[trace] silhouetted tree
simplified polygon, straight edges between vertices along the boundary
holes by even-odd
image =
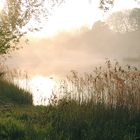
[[[44,2],[46,2],[48,5],[49,9],[53,8],[56,4],[60,4],[63,0],[22,0],[5,0],[5,4],[3,9],[0,12],[0,54],[5,54],[12,50],[17,49],[18,49],[17,44],[22,36],[28,32],[28,31],[39,30],[40,27],[36,27],[33,25],[29,28],[28,29],[26,25],[32,20],[40,22],[41,21],[40,14],[42,17],[42,13],[45,19],[49,13],[49,10],[44,6]],[[25,32],[25,27],[27,28]]]

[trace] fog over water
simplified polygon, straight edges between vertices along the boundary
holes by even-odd
[[[140,30],[130,32],[122,33],[115,32],[109,29],[108,25],[98,20],[91,29],[85,28],[81,28],[81,30],[73,32],[74,33],[64,32],[59,34],[54,38],[34,39],[30,40],[29,44],[22,49],[14,53],[14,55],[9,59],[7,61],[8,66],[12,68],[20,68],[25,70],[31,74],[39,74],[48,76],[51,75],[64,75],[68,73],[72,69],[82,72],[85,71],[89,71],[89,69],[93,69],[95,65],[99,65],[105,62],[105,59],[108,58],[112,60],[115,59],[121,62],[127,63],[138,66],[140,65],[140,38],[139,40],[140,34]]]
[[[76,70],[80,72],[89,71],[93,69],[95,65],[99,65],[102,63],[104,63],[106,58],[113,60],[115,59],[126,64],[128,63],[134,65],[139,66],[140,64],[140,24],[140,5],[136,1],[132,0],[119,0],[115,1],[113,8],[109,12],[105,13],[99,9],[99,0],[91,1],[70,0],[63,4],[59,7],[53,11],[47,22],[47,23],[42,19],[44,23],[43,30],[40,32],[35,32],[29,35],[29,41],[27,45],[24,41],[19,42],[23,48],[10,54],[12,56],[5,63],[11,68],[19,68],[26,71],[31,75],[37,75],[52,76],[50,75],[62,76],[66,75],[71,70]],[[47,37],[47,33],[53,33],[55,32],[58,33]],[[73,11],[70,10],[73,8]]]
[[[75,70],[81,73],[86,72],[90,72],[97,66],[104,64],[107,58],[111,60],[116,60],[122,64],[126,65],[129,64],[135,66],[140,67],[140,8],[133,8],[128,10],[122,11],[118,11],[111,16],[101,21],[101,20],[96,21],[92,26],[84,26],[84,25],[77,29],[73,29],[65,31],[61,31],[53,36],[43,37],[35,36],[29,37],[29,41],[27,44],[22,40],[20,44],[23,48],[17,51],[12,52],[10,57],[6,59],[6,65],[11,69],[20,69],[27,72],[27,74],[31,76],[30,82],[29,83],[31,91],[34,96],[34,104],[40,104],[39,99],[42,99],[42,96],[51,95],[52,86],[56,80],[64,76],[65,77],[71,70]],[[23,79],[19,82],[21,86],[26,86],[26,79]],[[44,28],[44,32],[48,32]]]

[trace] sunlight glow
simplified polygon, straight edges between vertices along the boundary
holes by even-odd
[[[46,105],[48,103],[48,99],[52,93],[52,91],[54,88],[56,84],[56,81],[54,80],[54,76],[47,77],[39,75],[34,76],[33,78],[29,79],[14,79],[14,83],[20,87],[32,93],[33,97],[33,101],[34,105]]]
[[[0,11],[2,11],[4,7],[5,2],[3,1],[5,0],[1,0],[0,3]]]
[[[56,83],[53,79],[53,78],[46,77],[38,75],[34,77],[33,77],[30,82],[30,85],[29,86],[34,98],[34,104],[45,104],[47,103],[47,99],[49,98]]]
[[[36,75],[38,76],[33,77],[30,83],[33,89],[31,90],[34,90],[35,92],[35,90],[41,93],[42,94],[46,94],[51,91],[52,91],[53,87],[55,83],[54,80],[47,77]]]
[[[114,7],[112,11],[111,12],[119,11],[129,9],[133,9],[135,7],[139,7],[139,6],[136,1],[132,0],[116,0],[114,4]]]
[[[100,0],[65,0],[67,1],[59,6],[60,7],[54,8],[54,9],[51,15],[49,16],[47,21],[43,21],[43,18],[42,21],[44,22],[43,29],[39,32],[34,34],[32,32],[30,36],[40,38],[49,37],[47,36],[51,37],[58,34],[60,32],[69,32],[78,31],[82,26],[87,27],[90,29],[96,21],[105,18],[111,14],[113,12],[114,12],[126,9],[131,9],[135,7],[138,7],[138,4],[133,0],[115,0],[114,6],[112,10],[105,16],[103,13],[103,12],[99,7]],[[46,5],[47,7],[47,2]]]
[[[48,24],[49,27],[47,31],[50,32],[54,33],[53,32],[62,30],[66,31],[68,30],[75,29],[79,28],[83,26],[87,26],[91,27],[95,21],[97,21],[100,17],[99,11],[97,11],[97,7],[96,7],[98,3],[95,0],[94,5],[90,3],[86,0],[70,0],[72,1],[68,1],[65,5],[63,5],[57,9],[52,17],[50,17]]]
[[[72,31],[76,29],[79,29],[84,26],[91,28],[94,22],[100,19],[101,17],[101,13],[99,9],[98,10],[99,0],[94,0],[94,2],[90,2],[86,0],[70,0],[68,1],[67,1],[63,4],[56,8],[55,9],[52,14],[48,19],[48,20],[44,25],[44,27],[42,31],[38,33],[38,37],[48,36],[52,36],[60,32],[67,31]]]

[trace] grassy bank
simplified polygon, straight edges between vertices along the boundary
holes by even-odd
[[[105,66],[97,68],[91,73],[85,73],[84,75],[80,75],[73,70],[68,77],[60,83],[60,87],[53,93],[49,101],[51,105],[45,106],[33,106],[31,102],[32,97],[24,91],[19,94],[19,89],[13,90],[16,86],[9,84],[3,85],[0,93],[7,92],[6,94],[1,96],[0,99],[6,102],[12,102],[13,105],[9,105],[1,104],[0,109],[0,139],[5,140],[73,140],[140,140],[140,72],[137,68],[129,66],[121,67],[117,62],[111,65],[110,61],[107,61]],[[8,93],[7,91],[13,92],[13,95]],[[6,87],[4,91],[4,87]]]
[[[22,105],[32,105],[32,95],[27,91],[26,91],[18,86],[13,84],[13,83],[1,78],[0,81],[0,102],[1,106],[3,104],[7,104]]]
[[[0,115],[0,139],[2,140],[6,139],[7,140],[46,140],[44,139],[51,140],[138,140],[140,137],[140,112],[136,112],[127,108],[109,108],[102,104],[93,105],[93,103],[83,104],[80,105],[76,102],[71,100],[70,102],[64,100],[56,106],[41,107],[41,106],[37,107],[31,106],[16,106],[0,107],[1,114]]]

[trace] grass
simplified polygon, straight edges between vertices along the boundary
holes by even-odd
[[[86,73],[83,75],[78,74],[77,72],[73,71],[68,75],[66,79],[61,82],[59,88],[54,91],[49,101],[51,103],[47,106],[33,106],[31,103],[31,95],[22,90],[21,95],[18,89],[12,89],[16,87],[12,84],[2,81],[1,87],[3,87],[0,91],[4,91],[3,94],[8,91],[12,91],[11,94],[7,93],[1,96],[0,99],[11,103],[15,105],[7,106],[2,104],[0,107],[0,139],[3,140],[139,140],[140,138],[140,72],[137,68],[130,66],[126,66],[122,67],[116,62],[112,64],[108,59],[106,65],[95,69],[92,73]],[[6,89],[2,90],[5,85]]]
[[[35,140],[46,140],[44,139],[51,140],[91,140],[135,140],[140,138],[140,113],[136,112],[132,114],[127,108],[119,108],[113,109],[109,108],[105,108],[105,106],[100,104],[96,105],[84,104],[79,104],[75,101],[70,101],[68,102],[64,100],[56,106],[49,106],[45,107],[41,106],[18,106],[3,108],[5,107],[0,107],[1,112],[0,119],[0,138],[3,139],[17,140],[15,139],[22,140]]]
[[[0,104],[5,104],[9,103],[7,104],[12,103],[10,104],[25,105],[23,104],[28,105],[32,105],[32,95],[28,92],[14,84],[3,79],[0,79]]]

